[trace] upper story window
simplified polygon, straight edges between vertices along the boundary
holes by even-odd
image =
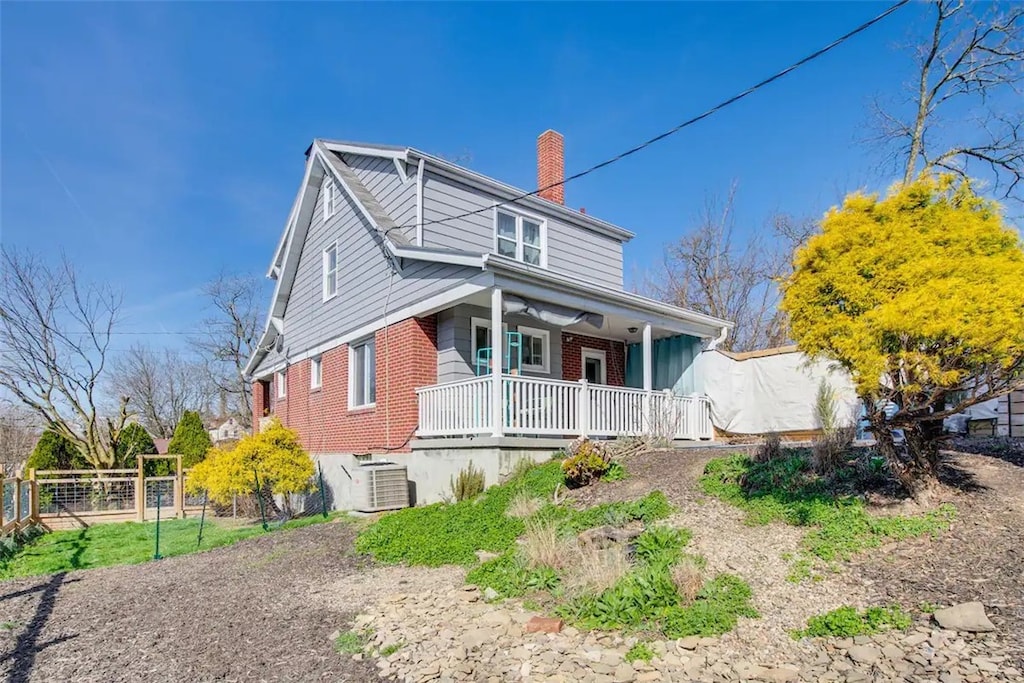
[[[339,191],[337,186],[333,180],[327,180],[324,189],[324,200],[323,207],[325,220],[333,216],[338,211],[339,195]]]
[[[533,265],[546,266],[545,241],[545,224],[543,220],[515,213],[502,208],[496,210],[496,221],[495,225],[496,241],[495,247],[498,254]]]
[[[310,379],[311,389],[320,389],[322,386],[323,375],[322,377],[322,356],[316,356],[311,359],[310,374]]]
[[[276,394],[277,398],[282,399],[286,397],[287,393],[287,375],[286,371],[280,371],[276,373],[275,381],[276,387]]]
[[[326,301],[337,295],[338,283],[338,243],[334,243],[323,250],[323,300]]]

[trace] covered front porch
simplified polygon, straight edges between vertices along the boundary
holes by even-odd
[[[693,357],[722,334],[722,327],[685,318],[690,313],[620,291],[611,294],[627,303],[605,301],[600,297],[564,297],[557,291],[537,291],[524,283],[495,283],[489,289],[473,293],[438,313],[438,384],[418,388],[418,438],[531,436],[562,438],[651,434],[669,440],[704,440],[713,438],[710,405],[693,373]],[[643,305],[662,307],[654,311],[643,311]]]

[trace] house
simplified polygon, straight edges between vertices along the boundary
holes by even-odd
[[[232,416],[225,419],[221,418],[214,421],[209,431],[211,440],[214,445],[228,441],[237,441],[245,435],[246,430],[238,419]]]
[[[693,357],[725,338],[732,323],[629,293],[623,288],[623,246],[634,234],[564,204],[563,136],[549,130],[538,138],[538,185],[545,189],[536,196],[414,148],[315,139],[307,151],[303,178],[267,275],[277,281],[262,337],[245,370],[253,380],[254,426],[273,415],[295,430],[322,467],[336,507],[347,507],[353,468],[372,458],[406,464],[417,502],[437,500],[449,486],[450,476],[474,461],[492,483],[521,457],[543,458],[575,436],[605,437],[656,430],[674,439],[710,439],[713,434],[708,403],[693,369]]]

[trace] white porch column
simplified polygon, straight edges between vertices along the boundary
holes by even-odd
[[[643,388],[644,392],[642,408],[644,419],[644,432],[653,433],[655,426],[652,419],[652,402],[653,372],[652,329],[650,323],[645,323],[643,328],[642,347],[643,373]]]
[[[491,377],[492,381],[491,386],[492,412],[491,416],[493,437],[501,437],[504,433],[504,412],[502,384],[503,378],[503,354],[504,340],[502,330],[502,309],[503,303],[502,290],[498,287],[494,287],[492,291],[491,304]]]

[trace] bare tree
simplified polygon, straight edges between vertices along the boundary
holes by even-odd
[[[813,226],[785,215],[775,216],[769,230],[753,232],[745,240],[735,236],[735,207],[736,187],[734,183],[725,199],[709,196],[698,214],[696,223],[675,243],[667,246],[663,268],[648,279],[645,289],[651,295],[676,305],[734,322],[736,327],[720,348],[727,350],[743,351],[786,344],[788,330],[785,320],[777,311],[779,296],[776,283],[790,268],[792,249],[810,234]]]
[[[201,360],[189,357],[174,349],[155,350],[143,344],[137,344],[112,359],[108,382],[114,394],[131,396],[138,420],[154,438],[170,438],[184,410],[193,410],[203,414],[207,413],[216,392],[205,365]]]
[[[40,433],[39,420],[28,410],[0,401],[0,464],[3,476],[8,477],[14,476],[22,467],[34,448]]]
[[[128,396],[120,397],[115,418],[103,418],[100,411],[100,382],[107,367],[112,332],[117,322],[122,297],[106,287],[86,284],[79,280],[72,265],[65,256],[58,267],[50,267],[32,255],[3,250],[0,256],[0,386],[38,416],[42,424],[74,442],[89,463],[98,468],[111,467],[115,460],[114,445],[128,417]]]
[[[905,184],[911,182],[920,171],[931,169],[951,171],[966,177],[969,171],[977,174],[978,166],[986,171],[994,189],[1002,192],[1004,198],[1020,198],[1015,192],[1024,177],[1024,110],[1010,111],[1011,106],[1021,107],[1022,97],[1020,86],[1024,80],[1024,3],[966,3],[962,0],[932,0],[933,19],[927,39],[915,47],[917,67],[907,100],[900,106],[874,104],[879,127],[877,139],[890,149],[890,159],[902,167]]]
[[[230,407],[244,427],[251,428],[252,402],[250,383],[244,377],[244,367],[259,342],[259,314],[258,303],[262,281],[255,277],[222,275],[204,287],[204,292],[216,313],[202,322],[204,332],[191,340],[193,346],[208,365],[211,378],[218,392],[223,392],[230,400]]]

